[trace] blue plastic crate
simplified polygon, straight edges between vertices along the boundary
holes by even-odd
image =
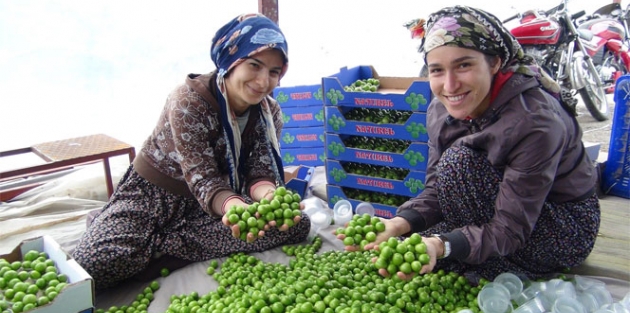
[[[630,198],[630,75],[625,75],[617,79],[614,96],[615,106],[608,157],[602,179],[602,188],[605,193],[626,198]]]

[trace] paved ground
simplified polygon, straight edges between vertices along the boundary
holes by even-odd
[[[600,122],[593,118],[583,104],[580,97],[578,96],[579,103],[578,104],[578,116],[577,118],[583,130],[583,140],[589,142],[601,144],[600,152],[608,153],[609,146],[612,127],[613,115],[615,105],[612,94],[608,95],[608,100],[610,113],[610,117],[608,120]]]

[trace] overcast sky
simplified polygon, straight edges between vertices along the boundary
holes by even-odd
[[[258,11],[258,0],[221,0],[141,1],[117,0],[104,1],[88,0],[0,0],[0,151],[48,141],[101,133],[105,133],[139,147],[152,129],[162,108],[166,95],[190,73],[205,73],[215,68],[209,58],[210,40],[218,28],[238,14]],[[502,18],[515,14],[517,9],[548,8],[557,4],[553,1],[531,0],[524,1],[452,0],[433,1],[359,0],[279,0],[279,23],[289,42],[290,65],[288,73],[282,81],[283,86],[318,84],[322,76],[333,74],[342,66],[374,65],[379,74],[385,76],[416,76],[422,64],[416,49],[419,42],[410,39],[409,33],[402,25],[410,19],[423,17],[443,7],[463,3],[484,9]],[[591,12],[609,1],[600,0],[571,0],[569,7],[573,12],[582,9]]]

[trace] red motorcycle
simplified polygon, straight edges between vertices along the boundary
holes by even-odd
[[[580,36],[584,38],[584,45],[587,53],[591,56],[596,67],[608,93],[613,93],[616,79],[625,74],[630,73],[630,55],[628,49],[628,25],[629,15],[628,8],[622,10],[620,3],[610,3],[597,10],[590,16],[579,22],[578,31],[580,31]]]
[[[578,30],[577,19],[585,15],[584,10],[572,15],[568,10],[567,5],[568,0],[561,0],[561,4],[547,11],[537,10],[529,10],[504,20],[504,24],[518,18],[520,23],[511,29],[511,32],[517,39],[526,53],[534,57],[540,66],[561,86],[563,95],[569,94],[572,96],[579,93],[585,106],[593,117],[600,121],[608,119],[608,102],[605,90],[606,86],[603,82],[590,54],[586,48],[588,36],[586,31]]]

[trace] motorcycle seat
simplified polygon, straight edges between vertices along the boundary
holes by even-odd
[[[619,16],[622,10],[621,5],[618,3],[611,3],[609,4],[604,6],[595,11],[593,14],[594,15],[607,16],[605,15]]]

